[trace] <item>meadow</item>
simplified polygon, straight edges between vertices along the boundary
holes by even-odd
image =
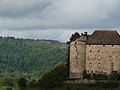
[[[109,88],[95,87],[90,87],[85,84],[67,84],[57,87],[49,89],[47,90],[120,90],[120,86],[119,86],[115,88]],[[23,89],[26,90],[44,90],[46,89],[38,88],[33,88],[29,89]]]

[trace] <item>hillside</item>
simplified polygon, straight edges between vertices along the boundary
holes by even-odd
[[[35,72],[39,74],[40,75],[44,74],[47,71],[53,68],[56,64],[61,63],[66,63],[68,58],[68,48],[67,44],[61,43],[57,41],[51,40],[43,40],[25,39],[21,39],[17,38],[17,39],[13,37],[0,37],[0,72],[2,73],[7,72],[11,73],[15,72],[24,73],[30,73]]]

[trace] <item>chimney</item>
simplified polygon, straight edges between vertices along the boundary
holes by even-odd
[[[87,36],[87,32],[84,32],[84,35]]]
[[[85,34],[81,33],[81,37],[82,36]]]

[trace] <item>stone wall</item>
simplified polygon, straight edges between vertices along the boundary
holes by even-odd
[[[113,70],[118,71],[120,72],[120,45],[86,45],[86,71],[89,73],[104,73],[111,74],[109,73]]]
[[[70,76],[68,77],[73,78],[83,78],[83,70],[85,70],[85,66],[86,52],[86,42],[84,42],[79,39],[78,39],[75,41],[70,43]]]

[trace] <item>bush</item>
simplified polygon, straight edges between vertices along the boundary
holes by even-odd
[[[70,42],[74,41],[79,38],[80,38],[80,34],[78,32],[74,32],[76,33],[71,35],[73,36],[70,37]]]
[[[85,71],[83,73],[83,78],[86,79],[90,79],[91,77],[89,73],[88,75],[86,71]]]
[[[27,80],[23,77],[21,77],[17,80],[19,81],[17,82],[19,87],[22,88],[26,88],[27,84]]]
[[[46,73],[45,74],[42,78],[42,79],[38,81],[39,85],[42,87],[47,88],[45,89],[50,88],[51,88],[62,84],[64,80],[67,76],[67,68],[65,64],[61,64],[57,66],[51,71]]]
[[[97,82],[93,84],[89,84],[86,86],[91,87],[92,87],[96,88],[94,87],[99,88],[106,88],[104,89],[112,88],[110,89],[118,87],[118,83],[116,82],[109,82],[103,83],[105,82]]]
[[[37,81],[34,79],[30,81],[28,85],[29,88],[32,88],[37,87]]]
[[[104,74],[93,74],[93,79],[98,80],[107,80],[108,77]]]
[[[120,73],[119,73],[116,71],[112,71],[110,75],[109,76],[109,80],[115,81],[119,81],[120,79]]]
[[[14,78],[10,76],[5,76],[1,79],[1,83],[0,81],[1,85],[6,86],[14,87],[13,86],[15,85],[14,80]]]
[[[6,90],[12,90],[12,88],[11,87],[7,87]]]

